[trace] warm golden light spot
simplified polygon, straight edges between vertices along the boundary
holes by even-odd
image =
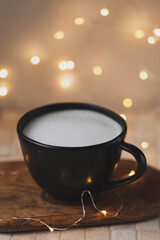
[[[52,232],[54,231],[54,228],[50,227],[48,227],[51,233]]]
[[[124,114],[120,114],[120,115],[125,121],[127,118],[128,117]]]
[[[31,63],[34,65],[35,65],[39,64],[40,60],[41,59],[37,56],[33,56],[31,59]]]
[[[74,68],[75,67],[75,63],[73,61],[69,61],[65,64],[67,64],[67,68],[70,70]]]
[[[62,88],[68,88],[69,87],[71,83],[69,79],[67,78],[66,78],[62,80],[60,84]]]
[[[107,211],[106,210],[102,210],[101,212],[105,217],[107,215]]]
[[[74,19],[74,23],[77,25],[81,25],[85,23],[85,19],[81,17],[76,18]]]
[[[142,70],[139,74],[139,76],[141,80],[145,80],[149,77],[148,76],[147,72],[143,71]]]
[[[102,68],[99,66],[94,66],[93,69],[93,73],[96,75],[101,75],[102,73]]]
[[[59,68],[63,71],[67,69],[67,65],[66,61],[61,61],[59,64]]]
[[[136,30],[135,35],[134,34],[135,38],[140,39],[144,37],[144,32],[141,30]]]
[[[91,183],[92,182],[92,178],[90,177],[87,178],[87,183]]]
[[[135,175],[135,171],[133,170],[132,169],[128,175],[131,176]]]
[[[154,37],[150,36],[149,38],[148,36],[148,43],[151,44],[155,44],[156,41]]]
[[[64,32],[63,31],[59,31],[54,34],[55,39],[63,39],[64,37]]]
[[[132,100],[129,98],[127,98],[123,100],[123,103],[124,107],[128,108],[132,106]]]
[[[7,88],[5,87],[0,87],[0,96],[6,96],[8,92]]]
[[[143,149],[147,149],[149,146],[149,142],[145,141],[144,140],[141,144],[141,146]]]
[[[59,68],[63,71],[67,69],[71,70],[75,67],[75,63],[74,62],[70,60],[70,61],[65,62],[67,61],[61,61],[59,64]]]
[[[117,162],[114,167],[114,170],[115,172],[118,166],[118,162]]]
[[[103,8],[100,10],[100,14],[103,16],[107,16],[109,13],[109,9],[105,8]]]
[[[8,71],[6,69],[2,69],[0,72],[0,77],[2,78],[6,78],[8,74]]]
[[[157,29],[153,29],[153,33],[157,36],[160,37],[160,29],[158,27]]]

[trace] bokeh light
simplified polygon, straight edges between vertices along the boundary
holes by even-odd
[[[93,73],[96,75],[101,75],[102,73],[102,68],[99,66],[94,66],[93,69]]]
[[[74,19],[74,23],[77,25],[81,25],[85,23],[85,19],[81,17],[76,18]]]
[[[136,37],[134,38],[140,39],[144,37],[144,33],[143,30],[138,29],[138,31],[137,29],[134,36]]]
[[[141,146],[143,149],[147,149],[149,146],[149,142],[145,141],[144,140],[141,144]]]
[[[87,178],[87,183],[92,183],[92,178],[90,177]]]
[[[60,82],[61,87],[64,88],[68,88],[71,84],[70,79],[66,78],[65,78]]]
[[[146,80],[148,77],[148,75],[146,71],[141,71],[139,74],[140,79],[142,80]]]
[[[132,106],[132,100],[129,98],[127,98],[123,100],[123,103],[124,107],[129,108]]]
[[[75,67],[75,63],[72,61],[67,61],[66,65],[67,63],[67,69],[71,70],[72,69]]]
[[[71,70],[75,67],[75,63],[73,61],[69,60],[70,61],[61,61],[59,64],[59,68],[63,71],[69,69],[67,70]]]
[[[156,43],[156,39],[153,37],[152,36],[148,37],[148,40],[147,40],[149,44],[155,44]]]
[[[154,29],[153,28],[153,32],[156,36],[160,37],[160,29],[158,28]]]
[[[5,69],[1,69],[0,74],[1,79],[2,78],[6,78],[8,74],[8,71]]]
[[[64,37],[64,32],[63,31],[59,31],[54,34],[55,39],[63,39]]]
[[[109,13],[109,9],[105,8],[103,8],[100,10],[100,14],[103,16],[107,16]]]
[[[0,87],[0,96],[6,96],[8,92],[7,88],[5,87]]]
[[[59,64],[59,68],[63,71],[67,69],[67,62],[65,61],[61,61]]]
[[[34,65],[35,65],[39,64],[40,60],[41,59],[37,56],[33,56],[31,59],[31,63]]]

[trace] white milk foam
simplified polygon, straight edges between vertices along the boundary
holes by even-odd
[[[23,133],[28,137],[38,142],[50,145],[66,147],[75,147],[88,146],[103,143],[111,140],[118,136],[122,131],[121,125],[114,120],[102,114],[93,111],[85,110],[66,110],[62,111],[52,112],[39,116],[28,123],[24,129]]]

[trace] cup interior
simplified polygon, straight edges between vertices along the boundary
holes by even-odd
[[[77,103],[59,103],[45,106],[35,109],[25,114],[20,120],[17,127],[18,133],[22,135],[31,141],[41,144],[49,146],[62,147],[85,147],[97,145],[113,141],[126,132],[126,124],[124,120],[117,114],[107,109],[97,106],[89,104]]]

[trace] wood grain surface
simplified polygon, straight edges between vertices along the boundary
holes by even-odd
[[[10,162],[0,163],[0,218],[9,220],[0,220],[0,232],[13,232],[45,229],[45,226],[37,222],[29,220],[11,219],[13,217],[26,217],[37,218],[44,221],[53,227],[65,227],[74,223],[82,214],[82,210],[80,202],[72,203],[66,203],[58,201],[49,196],[38,187],[30,175],[24,163],[22,162]],[[113,190],[109,190],[100,193],[95,197],[95,201],[98,208],[107,210],[109,215],[116,213],[121,204],[119,199],[116,195],[115,191],[120,195],[123,202],[123,207],[120,213],[117,217],[105,217],[94,209],[89,199],[85,199],[86,216],[84,220],[80,222],[77,226],[95,226],[107,224],[114,224],[132,222],[147,219],[160,213],[160,171],[148,166],[145,175],[140,179],[135,182]],[[118,168],[113,177],[118,178],[126,177],[130,171],[136,169],[136,162],[129,160],[121,160]]]

